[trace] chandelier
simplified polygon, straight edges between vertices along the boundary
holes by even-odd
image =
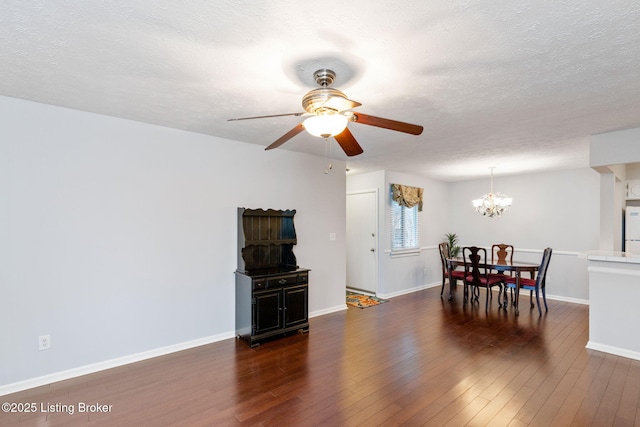
[[[493,171],[494,167],[491,167],[491,185],[490,192],[477,199],[472,201],[475,210],[484,216],[493,217],[499,217],[512,205],[512,198],[503,194],[493,192]]]

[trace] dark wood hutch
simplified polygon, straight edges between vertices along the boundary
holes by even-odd
[[[238,267],[236,271],[236,334],[254,348],[260,341],[294,332],[308,332],[308,282],[309,270],[298,267],[292,247],[298,243],[294,223],[295,210],[252,209],[238,208]]]

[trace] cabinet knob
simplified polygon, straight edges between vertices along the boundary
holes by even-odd
[[[285,279],[280,279],[278,283],[282,285],[287,283],[287,280]]]
[[[373,248],[370,249],[371,252],[375,252],[375,249]]]

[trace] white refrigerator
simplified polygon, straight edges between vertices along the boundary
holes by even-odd
[[[625,252],[628,252],[636,254],[640,254],[640,207],[627,206],[625,212]]]

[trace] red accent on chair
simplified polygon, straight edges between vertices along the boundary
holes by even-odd
[[[544,251],[541,263],[537,275],[535,279],[520,278],[520,289],[530,290],[530,304],[532,309],[534,307],[533,300],[533,292],[535,291],[539,314],[540,316],[542,314],[539,297],[540,290],[542,290],[543,300],[545,307],[545,312],[547,312],[548,308],[546,300],[546,275],[552,253],[552,248],[548,247]],[[506,286],[514,290],[516,293],[519,292],[516,288],[516,278],[507,276],[505,278]],[[516,306],[516,312],[518,309],[517,304]]]
[[[465,282],[464,298],[465,304],[468,299],[469,293],[469,287],[471,287],[473,293],[472,300],[478,301],[479,297],[479,288],[482,287],[486,288],[486,295],[485,310],[488,311],[488,307],[489,297],[493,286],[499,286],[499,302],[502,291],[504,282],[504,276],[491,274],[486,266],[487,254],[486,249],[474,246],[463,248],[463,255],[465,266],[465,275],[464,284]]]
[[[465,272],[461,270],[454,270],[449,271],[448,264],[445,259],[450,258],[449,244],[446,241],[439,244],[439,249],[442,265],[442,270],[443,276],[442,280],[441,297],[442,297],[445,286],[445,279],[449,278],[454,281],[453,285],[455,286],[458,279],[460,280],[464,280]]]

